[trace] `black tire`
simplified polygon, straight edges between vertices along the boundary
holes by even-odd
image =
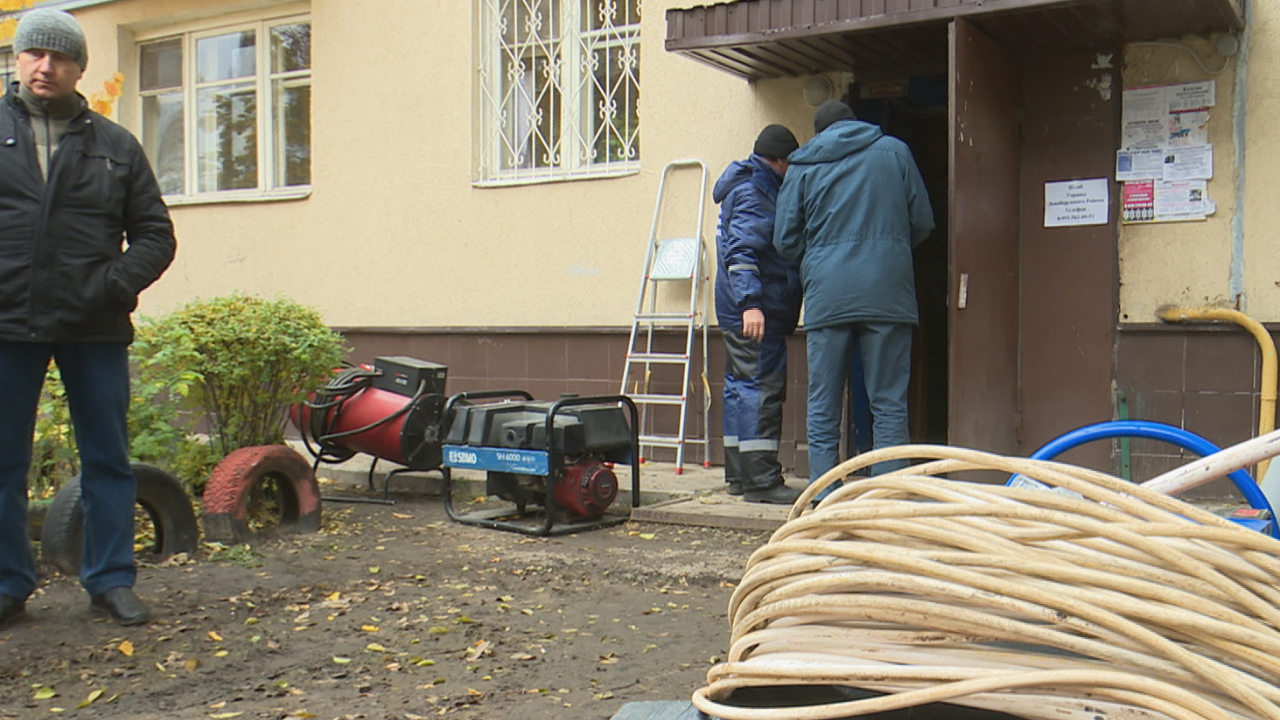
[[[154,466],[135,462],[131,466],[137,480],[136,501],[148,515],[155,529],[155,543],[151,551],[157,556],[165,557],[184,552],[193,553],[197,548],[199,532],[192,504],[181,482],[173,476]],[[41,531],[41,556],[64,573],[74,576],[79,575],[83,544],[83,511],[81,503],[81,481],[78,475],[60,487],[49,507]]]

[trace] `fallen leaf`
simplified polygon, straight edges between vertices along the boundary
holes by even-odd
[[[642,533],[638,536],[644,540],[652,540],[657,536],[653,533]]]
[[[412,519],[414,516],[410,514],[392,512],[393,517],[401,519]]]
[[[226,720],[230,718],[238,717],[244,713],[241,711],[234,712],[230,712],[210,714],[209,717],[215,720]]]
[[[132,656],[134,652],[134,646],[129,640],[125,640],[118,645],[118,651],[126,656]]]
[[[370,566],[367,571],[371,574],[376,574],[380,573],[380,566]]]
[[[196,658],[188,658],[183,664],[184,669],[189,673],[194,673],[199,666],[199,660]]]
[[[89,693],[85,700],[80,703],[77,707],[77,709],[86,707],[98,699],[104,694],[104,690],[100,689],[95,689]]]
[[[384,653],[388,651],[384,646],[378,643],[369,643],[366,647],[366,651],[376,652],[380,652]]]
[[[366,632],[377,632],[380,630],[379,626],[366,624],[360,626],[360,630]]]
[[[229,651],[224,650],[220,650],[216,652],[215,651],[214,656],[219,658],[229,656]]]
[[[352,660],[349,658],[337,656],[332,657],[333,662],[342,665],[349,664]]]
[[[468,688],[467,691],[469,696],[476,697],[481,697],[485,694],[483,692],[476,690],[472,688]]]
[[[224,639],[220,634],[215,631],[208,631],[207,636],[212,640],[216,642],[220,642]]]
[[[34,694],[33,699],[38,700],[47,700],[57,696],[56,690],[49,686],[41,686]]]

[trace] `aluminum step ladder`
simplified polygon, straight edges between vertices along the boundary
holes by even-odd
[[[639,445],[643,461],[647,448],[675,448],[676,475],[683,473],[686,445],[701,445],[703,466],[710,467],[708,452],[710,392],[707,370],[707,323],[709,315],[706,250],[702,235],[705,214],[709,170],[701,160],[687,159],[668,162],[662,172],[655,205],[647,252],[625,359],[621,392],[632,399],[640,413]],[[695,223],[683,227],[677,236],[659,236],[670,177],[679,171],[683,180],[695,170],[700,173]],[[703,402],[700,435],[689,433],[689,402],[694,389],[691,380],[696,337],[701,336],[700,375]],[[678,420],[671,418],[674,413],[664,408],[678,408]],[[683,347],[674,346],[678,339],[683,341]]]

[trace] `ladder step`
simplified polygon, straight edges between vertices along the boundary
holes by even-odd
[[[685,401],[684,396],[678,395],[642,394],[633,394],[628,396],[637,405],[662,405],[681,406]]]
[[[687,325],[694,322],[695,316],[688,313],[643,313],[635,315],[636,323],[669,323],[673,325]]]
[[[678,447],[682,444],[689,445],[698,445],[705,444],[705,440],[698,438],[685,438],[682,440],[679,436],[663,435],[639,435],[639,443],[644,446],[669,447]]]
[[[666,353],[633,353],[628,355],[626,361],[630,363],[660,363],[683,364],[688,361],[688,356],[684,354]]]

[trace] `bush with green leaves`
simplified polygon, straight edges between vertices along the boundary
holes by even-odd
[[[283,443],[289,408],[328,381],[342,361],[346,350],[342,337],[324,325],[317,311],[287,299],[268,300],[252,296],[234,295],[193,302],[166,316],[143,323],[133,350],[141,371],[152,373],[168,388],[187,388],[181,395],[199,420],[205,422],[213,451],[220,457],[243,447]]]
[[[317,312],[288,299],[269,300],[237,295],[193,302],[167,316],[140,321],[130,355],[133,372],[129,426],[132,460],[157,465],[180,479],[198,496],[213,467],[227,454],[242,447],[283,443],[288,409],[329,379],[346,351],[342,338],[322,323]],[[30,482],[38,498],[51,495],[63,481],[78,472],[78,459],[64,391],[55,366],[49,368],[37,422]]]

